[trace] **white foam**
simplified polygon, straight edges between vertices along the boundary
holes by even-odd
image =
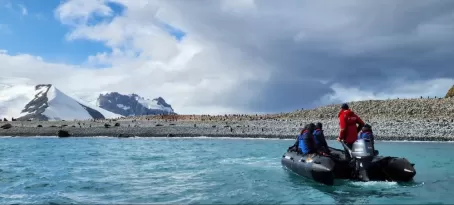
[[[397,187],[398,185],[398,183],[396,182],[392,182],[378,181],[360,182],[355,181],[350,183],[355,186],[368,187]]]

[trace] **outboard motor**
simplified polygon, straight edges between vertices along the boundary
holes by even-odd
[[[374,149],[370,140],[363,139],[359,139],[353,143],[351,153],[352,158],[355,159],[355,170],[358,175],[359,178],[363,181],[369,181],[369,176],[368,178],[367,170],[370,165],[373,158],[375,156]]]

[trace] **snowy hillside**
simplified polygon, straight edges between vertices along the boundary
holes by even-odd
[[[34,99],[35,95],[35,87],[32,85],[15,83],[13,82],[8,82],[2,81],[0,84],[0,115],[1,119],[6,118],[9,120],[13,117],[18,118],[27,103]]]
[[[153,115],[160,114],[171,114],[175,113],[171,105],[167,104],[164,99],[160,97],[153,99],[146,99],[136,94],[131,94],[127,95],[116,92],[102,92],[97,93],[74,93],[74,95],[83,100],[90,103],[90,104],[120,115],[125,116]]]
[[[100,108],[70,97],[58,89],[54,86],[49,84],[33,85],[27,83],[17,82],[10,82],[0,81],[0,117],[10,119],[13,117],[19,120],[37,119],[44,120],[78,120],[97,119],[112,118],[119,117],[119,115],[109,112]]]
[[[122,115],[116,114],[114,113],[99,107],[96,102],[98,100],[95,98],[93,99],[89,97],[94,95],[85,93],[85,95],[69,95],[69,96],[77,101],[81,104],[90,108],[94,109],[98,111],[107,118],[115,118],[122,117]]]

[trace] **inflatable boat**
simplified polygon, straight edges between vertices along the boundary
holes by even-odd
[[[334,183],[335,176],[334,174],[335,162],[329,157],[314,154],[304,155],[299,154],[296,152],[287,152],[282,156],[281,164],[286,168],[292,171],[297,174],[313,180],[317,182],[322,183],[328,185],[333,185]]]
[[[288,151],[282,156],[281,163],[284,167],[302,176],[327,185],[333,185],[335,179],[344,179],[364,181],[384,181],[407,182],[411,181],[416,174],[416,170],[414,168],[414,164],[409,162],[406,158],[393,157],[387,156],[378,156],[370,142],[362,139],[356,141],[353,145],[351,149],[341,142],[345,150],[335,149],[330,147],[330,156],[324,156],[316,154],[303,155],[293,151]]]

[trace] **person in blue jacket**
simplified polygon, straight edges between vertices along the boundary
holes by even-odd
[[[370,141],[375,154],[376,155],[379,153],[377,152],[379,151],[375,150],[374,143],[374,136],[371,125],[367,124],[366,123],[358,135],[358,139],[365,139]]]
[[[315,143],[313,135],[313,133],[315,129],[315,124],[311,123],[305,126],[305,127],[298,136],[298,149],[299,153],[306,154],[315,153],[316,151],[315,147]]]
[[[322,123],[318,122],[315,126],[315,130],[313,132],[314,139],[316,148],[316,150],[319,154],[323,154],[325,155],[330,153],[330,151],[327,143],[323,132],[323,128]]]
[[[358,139],[363,139],[370,140],[372,143],[374,140],[374,138],[371,126],[369,124],[365,124],[365,125],[360,132],[358,136]]]

